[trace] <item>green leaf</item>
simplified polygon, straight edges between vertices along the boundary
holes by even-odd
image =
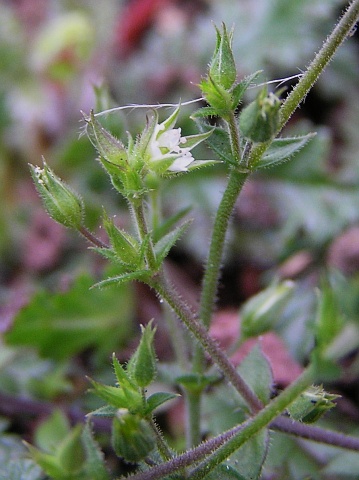
[[[273,384],[273,380],[271,368],[266,358],[263,354],[259,345],[257,344],[244,359],[239,366],[238,369],[241,375],[261,401],[265,404],[269,402]]]
[[[130,281],[141,281],[145,283],[150,277],[152,273],[148,270],[139,270],[134,272],[121,274],[114,277],[111,277],[101,281],[93,285],[93,288],[97,287],[101,288],[115,285],[119,286]]]
[[[248,88],[258,77],[262,72],[262,70],[259,70],[247,76],[242,80],[233,88],[232,93],[233,99],[232,108],[235,109],[237,108],[244,94]]]
[[[256,170],[272,167],[280,164],[285,162],[289,160],[311,140],[317,133],[309,133],[309,134],[302,136],[284,138],[280,138],[274,139],[271,145],[257,164],[252,166]]]
[[[65,414],[60,410],[55,410],[50,416],[37,427],[34,438],[36,446],[42,450],[48,453],[54,453],[56,449],[63,439],[70,431],[70,425],[68,420]]]
[[[70,431],[58,446],[58,448],[56,451],[56,457],[59,463],[64,471],[72,474],[76,474],[81,471],[84,460],[84,452],[83,447],[81,441],[82,425],[78,424]]]
[[[87,414],[88,417],[95,416],[108,418],[112,418],[116,413],[117,412],[117,408],[110,405],[106,405],[104,406],[99,408]]]
[[[147,403],[146,414],[148,414],[152,412],[161,405],[168,401],[178,397],[181,395],[165,392],[157,392],[148,397],[146,401]]]
[[[344,324],[344,320],[341,314],[334,290],[331,287],[327,281],[323,281],[321,291],[318,296],[318,305],[316,315],[315,331],[316,347],[318,349],[324,354],[327,349],[331,344],[342,329]]]
[[[111,219],[104,212],[104,226],[108,235],[113,249],[119,259],[124,265],[128,265],[132,269],[137,267],[139,263],[139,251],[140,247],[138,243],[134,237],[126,232],[116,227]]]
[[[220,159],[226,163],[233,165],[238,165],[238,163],[235,159],[232,154],[231,146],[229,136],[226,130],[218,126],[213,129],[212,135],[205,141],[209,147]],[[203,120],[199,120],[196,122],[198,127],[201,131],[206,131],[213,128],[213,127]]]
[[[31,456],[34,460],[46,473],[48,475],[56,480],[65,480],[67,476],[63,469],[59,463],[57,458],[53,455],[47,454],[42,452],[36,448],[30,445],[27,445],[29,452]]]
[[[232,466],[228,465],[221,464],[209,474],[204,477],[205,480],[247,480],[247,477],[245,477],[238,473]]]
[[[41,291],[35,294],[29,304],[18,313],[11,329],[5,335],[6,341],[12,345],[24,345],[37,348],[41,355],[61,360],[69,357],[90,347],[96,347],[99,351],[107,355],[109,350],[114,350],[126,340],[131,331],[131,320],[133,307],[132,298],[132,292],[128,286],[122,286],[114,291],[90,290],[94,280],[88,275],[80,275],[66,293],[51,293],[47,291]]]
[[[87,422],[83,430],[82,435],[82,440],[86,455],[86,460],[84,466],[87,480],[110,480],[110,476],[106,468],[104,458],[104,454],[100,449],[92,434],[90,422]]]
[[[159,268],[168,254],[170,250],[182,235],[192,222],[192,220],[188,220],[180,226],[176,228],[163,237],[155,244],[154,249],[155,251],[157,268]]]
[[[218,114],[216,109],[212,107],[203,107],[191,114],[191,118],[194,120],[199,119],[205,117],[216,117]]]
[[[172,227],[180,220],[184,217],[191,211],[191,207],[185,207],[170,217],[166,219],[163,223],[152,232],[152,237],[154,242],[156,243],[169,232]]]
[[[113,406],[117,409],[123,408],[128,409],[130,407],[128,398],[125,394],[124,390],[120,388],[101,384],[91,379],[89,379],[94,389],[94,393],[107,403],[112,406]]]
[[[237,451],[231,456],[228,463],[234,467],[246,480],[260,480],[262,469],[268,453],[269,443],[269,433],[267,429],[263,429],[249,440]]]

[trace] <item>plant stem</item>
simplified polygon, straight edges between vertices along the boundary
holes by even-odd
[[[230,173],[229,180],[218,209],[214,223],[210,247],[203,280],[200,305],[199,317],[204,326],[208,329],[210,324],[217,293],[220,271],[223,255],[225,239],[230,219],[235,203],[248,175],[237,171],[236,169],[232,169]],[[203,355],[197,352],[194,363],[194,371],[203,372]]]
[[[164,299],[202,346],[203,350],[208,353],[211,359],[219,368],[223,374],[244,399],[253,413],[257,412],[262,408],[262,404],[252,390],[242,378],[223,350],[219,348],[215,341],[210,336],[204,325],[196,319],[192,311],[170,287],[163,282],[165,281],[155,277],[148,284],[156,290],[160,297]]]
[[[203,443],[197,447],[178,456],[166,463],[157,466],[147,471],[131,476],[131,480],[156,480],[161,479],[165,476],[195,463],[205,456],[209,455],[209,459],[214,465],[207,465],[205,460],[196,470],[192,471],[192,475],[186,478],[197,480],[197,476],[202,474],[206,475],[214,468],[253,436],[266,426],[292,403],[298,395],[312,383],[313,377],[313,372],[310,366],[301,376],[277,397],[273,400],[254,417],[239,425]],[[214,458],[218,453],[223,459]],[[201,472],[202,466],[206,471]],[[199,479],[204,477],[198,476]]]
[[[150,270],[156,270],[156,260],[151,238],[148,237],[148,229],[144,209],[144,203],[143,201],[138,204],[130,204],[132,215],[136,224],[140,241],[143,242],[148,238],[148,244],[146,250],[145,254],[147,265]]]
[[[280,130],[282,129],[301,102],[305,98],[307,94],[331,60],[339,47],[349,35],[359,18],[359,0],[353,0],[350,4],[336,26],[328,37],[320,50],[316,55],[301,78],[296,86],[292,91],[283,104],[280,110],[281,117],[280,126]]]
[[[158,450],[163,460],[167,461],[173,458],[173,455],[169,447],[165,441],[153,417],[151,417],[148,421],[151,428],[154,433]]]
[[[354,0],[349,5],[346,11],[340,19],[338,23],[326,40],[319,52],[317,53],[305,72],[301,77],[298,83],[288,96],[281,107],[280,112],[280,124],[277,134],[281,131],[291,116],[300,104],[331,60],[339,47],[350,34],[350,32],[354,29],[359,17],[359,0]],[[248,164],[250,168],[254,169],[271,142],[266,142],[257,145],[253,148],[249,157]]]
[[[248,175],[240,172],[233,168],[230,173],[229,179],[215,218],[209,251],[203,278],[200,304],[199,317],[203,325],[208,329],[210,325],[214,306],[216,300],[217,292],[226,234],[228,229],[229,222],[235,203]],[[198,444],[200,440],[200,407],[202,394],[199,392],[190,396],[187,401],[188,410],[191,420],[189,424],[190,431],[188,437],[191,446]],[[239,135],[234,113],[233,112],[227,123],[231,146],[232,154],[239,164],[241,159],[241,155]],[[201,347],[196,347],[194,354],[192,371],[196,373],[203,373],[205,366],[205,359],[204,352]]]
[[[103,242],[98,238],[90,231],[85,227],[81,226],[78,230],[80,234],[84,237],[91,243],[95,246],[101,248],[110,248],[108,247],[110,246]]]
[[[200,480],[204,477],[237,450],[246,442],[261,430],[267,426],[273,420],[277,417],[311,384],[314,379],[314,366],[309,366],[292,384],[283,391],[265,407],[253,417],[247,421],[244,427],[211,455],[207,458],[196,468],[192,472],[188,478],[192,480]]]
[[[285,433],[309,440],[315,441],[321,443],[355,451],[359,451],[359,437],[353,437],[344,434],[299,422],[295,422],[289,418],[285,417],[278,417],[270,424],[270,428]]]

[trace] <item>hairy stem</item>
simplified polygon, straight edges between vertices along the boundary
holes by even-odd
[[[263,428],[264,428],[292,403],[298,395],[309,386],[313,379],[313,373],[310,367],[292,384],[277,397],[273,400],[255,416],[243,423],[203,443],[197,447],[183,454],[178,456],[166,463],[157,466],[145,472],[139,473],[130,477],[133,480],[156,480],[198,462],[203,457],[209,456],[210,464],[205,461],[196,469],[192,471],[192,475],[186,478],[194,479],[201,478],[209,472]],[[218,458],[214,457],[219,454]],[[202,466],[205,471],[202,471]]]
[[[201,480],[239,448],[246,442],[261,430],[270,424],[270,422],[280,415],[314,380],[314,367],[309,366],[292,384],[283,391],[265,407],[253,417],[247,421],[245,426],[222,446],[206,459],[196,468],[192,472],[188,478],[192,480]]]
[[[312,87],[331,60],[339,47],[350,34],[350,32],[354,29],[359,17],[359,0],[354,0],[349,5],[346,11],[340,19],[338,23],[329,36],[304,73],[295,87],[287,97],[280,110],[280,125],[277,133],[280,132],[294,112],[305,98]],[[248,161],[249,166],[254,169],[271,142],[268,142],[259,144],[253,148]]]
[[[148,284],[156,290],[160,297],[164,299],[176,314],[183,322],[201,345],[204,351],[208,353],[211,359],[219,368],[226,378],[240,394],[246,402],[253,413],[261,409],[262,405],[258,398],[239,374],[225,353],[210,336],[204,325],[196,319],[190,308],[179,298],[178,294],[171,289],[162,279],[154,278]]]
[[[103,242],[98,238],[90,231],[85,227],[81,226],[78,230],[80,234],[84,237],[91,243],[95,246],[101,248],[110,248],[108,247],[110,246]]]
[[[139,238],[141,242],[145,241],[145,240],[148,235],[148,230],[147,223],[145,215],[144,207],[144,203],[142,202],[138,204],[130,204],[132,215],[137,227]],[[155,270],[156,266],[156,262],[155,255],[152,243],[152,241],[149,237],[145,255],[148,267],[151,270]]]

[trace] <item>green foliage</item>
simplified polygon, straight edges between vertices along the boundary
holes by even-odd
[[[99,353],[104,353],[125,341],[131,328],[132,305],[131,298],[131,289],[128,285],[116,290],[93,290],[89,296],[89,290],[93,283],[93,279],[87,275],[80,275],[67,292],[50,294],[48,291],[38,292],[24,309],[20,311],[11,330],[6,335],[6,341],[11,345],[25,345],[37,348],[41,355],[59,360],[64,359],[86,348],[97,346]],[[122,325],[120,329],[116,327]]]
[[[267,282],[268,286],[247,301],[241,308],[241,339],[230,341],[232,349],[242,346],[244,340],[275,330],[284,336],[293,352],[309,366],[297,379],[289,378],[290,385],[277,394],[275,372],[257,344],[235,369],[225,348],[212,338],[211,325],[230,220],[244,182],[256,171],[256,179],[272,191],[271,207],[276,204],[276,224],[269,234],[260,232],[264,249],[240,232],[249,249],[256,249],[260,265],[271,265],[275,274],[274,259],[285,259],[302,248],[315,247],[310,266],[317,274],[317,264],[325,258],[321,251],[342,228],[357,217],[357,189],[354,181],[344,183],[328,165],[329,134],[318,127],[318,135],[299,132],[296,126],[287,136],[275,138],[308,92],[305,74],[283,102],[258,81],[259,71],[246,76],[246,60],[236,63],[235,35],[222,23],[221,30],[216,27],[216,45],[206,73],[199,86],[207,106],[192,114],[200,133],[192,134],[191,127],[180,119],[181,104],[161,123],[159,109],[152,106],[142,131],[122,139],[125,127],[104,117],[106,112],[84,114],[86,132],[97,151],[102,167],[122,199],[110,200],[111,208],[128,205],[132,227],[127,224],[127,214],[117,225],[104,207],[102,221],[107,240],[85,227],[84,203],[47,165],[31,168],[34,183],[50,216],[60,224],[78,230],[113,267],[103,272],[101,263],[94,265],[102,277],[79,276],[64,293],[41,291],[20,308],[4,337],[7,344],[18,348],[0,354],[0,378],[6,395],[25,392],[29,398],[14,399],[21,405],[32,404],[37,411],[53,413],[35,429],[28,449],[32,460],[25,459],[18,437],[0,436],[1,477],[28,480],[42,480],[44,474],[55,480],[107,480],[131,472],[138,478],[187,478],[260,479],[262,475],[278,478],[328,478],[338,470],[346,456],[322,469],[313,453],[297,447],[293,440],[281,445],[281,436],[271,432],[277,429],[312,439],[309,423],[315,422],[332,407],[337,396],[311,384],[319,379],[334,381],[347,368],[343,358],[359,347],[357,280],[344,280],[332,273],[322,282],[315,311],[311,295],[299,301],[298,292],[313,292],[317,276],[301,271],[295,288],[293,281]],[[38,36],[33,61],[44,79],[63,93],[92,50],[91,27],[85,14],[78,12],[52,24]],[[190,243],[191,221],[176,225],[189,212],[179,202],[201,198],[201,184],[207,184],[206,228],[214,216],[198,309],[176,292],[164,262],[180,238]],[[151,321],[141,329],[141,337],[131,357],[125,352],[112,354],[116,385],[112,385],[102,359],[130,341],[134,304],[133,292],[127,284],[134,280],[148,285],[194,337],[190,338],[168,315],[169,335],[177,362],[170,375],[158,375],[158,361],[154,346],[156,329]],[[249,35],[251,51],[266,50],[269,37],[280,38],[283,31],[298,33],[297,25],[312,26],[312,21],[298,22],[298,6],[308,3],[277,0],[266,6],[264,2],[245,8],[256,9],[261,29],[256,41]],[[100,447],[93,435],[91,424],[71,426],[65,414],[54,409],[50,400],[69,401],[85,388],[78,379],[86,373],[91,375],[92,392],[106,404],[99,408],[93,397],[80,407],[101,421],[111,418],[111,440],[103,434]],[[162,434],[153,416],[158,407],[166,414],[176,394],[161,391],[160,380],[180,389],[185,401],[185,422],[177,411],[172,415],[174,442],[183,449],[182,433],[176,436],[176,420],[186,425],[187,451],[182,454],[168,446],[172,441]],[[354,0],[325,45],[317,55],[317,67],[309,66],[313,84],[346,36],[350,35],[359,16],[359,1]],[[96,187],[89,206],[91,229],[96,227],[106,184],[82,163],[74,182],[85,190],[93,180]],[[343,447],[348,438],[317,428],[322,442]],[[138,290],[140,306],[135,312],[142,317],[142,291],[146,314],[152,316],[151,297],[147,290]],[[272,62],[281,65],[280,53],[290,41],[278,44]],[[342,212],[335,206],[346,196],[355,202]],[[193,242],[204,250],[209,229]],[[217,169],[196,176],[195,170],[220,163]],[[206,159],[196,161],[191,150],[199,146]],[[105,109],[101,87],[96,87],[97,102]],[[215,161],[203,148],[204,142],[219,157]],[[356,358],[349,370],[354,377],[359,364]],[[94,282],[97,287],[116,285],[117,289],[90,289]],[[184,189],[182,182],[184,172],[192,174]],[[250,89],[262,87],[252,102]],[[110,460],[111,472],[107,469],[102,448]],[[26,345],[30,350],[18,356],[15,352]],[[50,360],[45,366],[33,351]],[[261,207],[249,216],[254,223]],[[70,407],[71,416],[83,413]],[[151,72],[156,71],[156,63],[151,58]],[[351,474],[356,459],[348,461]],[[45,398],[47,402],[37,401],[33,394]],[[131,77],[131,88],[137,80],[137,74]],[[169,337],[158,337],[163,346]],[[224,1],[210,8],[222,9]],[[299,327],[296,323],[301,314],[304,319]],[[307,203],[298,208],[298,198]],[[36,82],[31,82],[30,89],[36,91]],[[279,275],[286,278],[285,265]],[[310,7],[323,5],[315,0]],[[46,121],[44,131],[52,131]],[[29,367],[23,360],[29,354]],[[164,466],[165,476],[157,472]],[[224,172],[229,178],[224,187]],[[43,386],[38,380],[43,371]],[[286,162],[296,156],[297,162]],[[287,217],[287,226],[280,228]]]
[[[105,466],[103,455],[93,437],[90,424],[88,423],[84,426],[78,425],[71,429],[65,416],[57,410],[50,417],[38,427],[36,434],[37,445],[39,449],[27,444],[31,456],[52,479],[57,480],[78,480],[82,479],[101,480],[109,480],[109,474]]]

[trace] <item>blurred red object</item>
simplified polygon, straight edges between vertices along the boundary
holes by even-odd
[[[126,58],[139,44],[144,34],[151,25],[159,9],[170,2],[170,0],[132,0],[127,5],[122,12],[116,27],[115,36],[115,46],[116,52],[121,59]]]

